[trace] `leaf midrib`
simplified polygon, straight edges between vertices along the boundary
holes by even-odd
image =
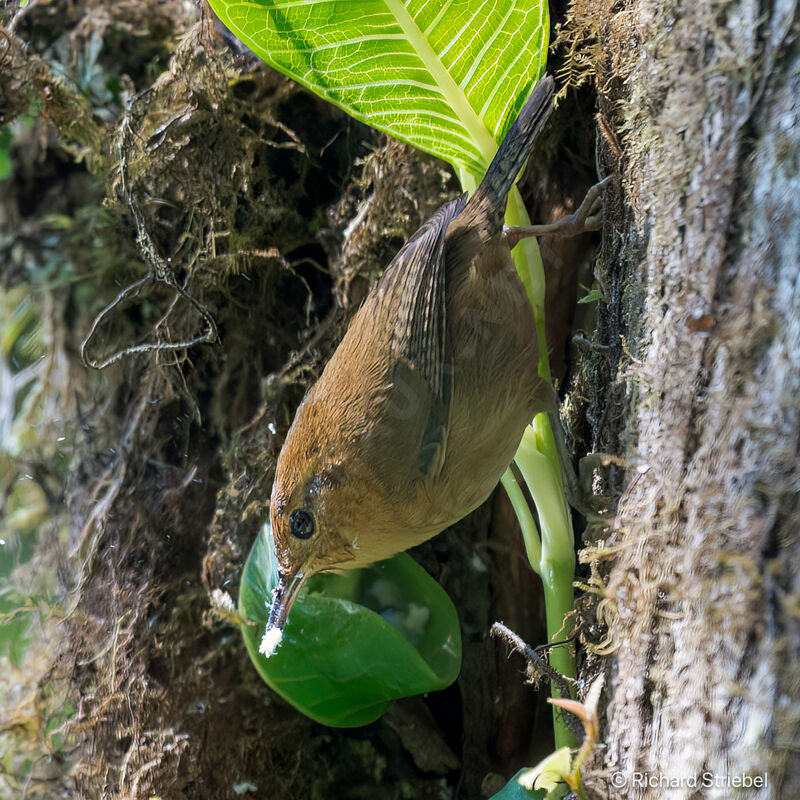
[[[409,42],[435,80],[443,95],[470,136],[483,157],[485,168],[497,150],[497,144],[471,105],[463,90],[458,86],[401,0],[384,0],[387,7],[392,13],[405,34]]]

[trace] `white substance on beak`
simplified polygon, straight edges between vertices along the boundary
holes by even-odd
[[[259,652],[268,658],[274,654],[281,643],[283,635],[282,629],[275,627],[265,630],[265,632],[260,643]]]

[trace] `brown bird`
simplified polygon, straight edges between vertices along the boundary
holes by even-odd
[[[478,189],[469,200],[465,194],[441,207],[406,243],[352,320],[341,343],[299,407],[279,457],[269,512],[280,571],[261,650],[269,656],[280,641],[287,615],[305,579],[323,570],[362,567],[423,542],[465,516],[489,496],[514,456],[524,430],[539,411],[558,412],[554,389],[538,376],[538,346],[533,313],[509,251],[524,236],[592,230],[598,223],[600,184],[592,188],[577,213],[550,225],[510,228],[503,225],[507,196],[552,108],[553,79],[547,76],[538,83],[501,145]]]

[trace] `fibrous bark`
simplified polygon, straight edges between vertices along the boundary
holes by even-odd
[[[567,36],[599,43],[592,64],[600,97],[601,156],[607,166],[620,169],[620,201],[605,232],[599,276],[605,286],[624,286],[624,292],[612,293],[598,333],[599,343],[617,348],[609,386],[595,390],[594,418],[606,422],[606,430],[595,429],[595,442],[614,449],[627,465],[626,485],[605,551],[591,548],[585,556],[593,561],[617,559],[607,575],[598,612],[609,624],[607,727],[590,784],[603,796],[657,798],[797,797],[800,792],[800,769],[796,760],[799,632],[798,445],[800,438],[800,221],[800,49],[797,42],[798,8],[796,2],[662,2],[631,0],[623,5],[575,3]],[[608,411],[624,394],[628,418],[617,426]],[[746,778],[760,778],[748,788],[736,789]]]

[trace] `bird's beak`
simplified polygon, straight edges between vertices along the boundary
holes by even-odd
[[[280,574],[278,584],[272,593],[272,602],[265,631],[261,643],[260,652],[269,657],[274,653],[281,641],[283,629],[292,606],[306,578],[306,574],[302,572],[293,575]]]
[[[305,573],[301,572],[294,575],[288,575],[280,573],[278,586],[272,592],[272,603],[268,619],[267,629],[274,627],[282,629],[287,621],[289,612],[306,578]]]

